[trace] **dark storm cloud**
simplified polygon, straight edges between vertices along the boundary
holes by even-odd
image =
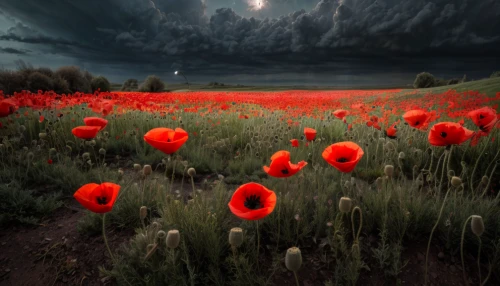
[[[198,0],[69,0],[65,1],[53,0],[1,0],[0,11],[18,23],[0,33],[0,40],[5,40],[30,43],[39,43],[42,50],[74,57],[83,61],[94,62],[101,61],[125,65],[147,61],[152,66],[205,70],[209,71],[217,64],[218,69],[223,66],[228,70],[271,66],[275,69],[300,69],[304,66],[332,61],[345,57],[382,56],[404,55],[413,57],[448,54],[469,56],[496,54],[500,40],[500,2],[496,0],[456,0],[452,1],[438,0],[433,1],[425,0],[272,0],[266,1],[267,9],[274,9],[276,14],[286,10],[278,7],[314,8],[298,10],[275,18],[258,18],[243,16],[236,12],[248,8],[248,1]],[[217,5],[225,4],[230,8],[219,8],[212,14],[207,14]]]
[[[7,48],[0,48],[0,53],[14,54],[19,55],[24,55],[29,53],[31,51],[23,49]]]

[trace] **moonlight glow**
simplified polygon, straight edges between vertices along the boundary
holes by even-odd
[[[251,11],[257,11],[262,9],[265,8],[266,4],[266,1],[264,0],[247,0],[249,7],[248,9]]]

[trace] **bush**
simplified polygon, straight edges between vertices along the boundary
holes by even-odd
[[[30,91],[35,93],[39,90],[47,91],[48,90],[52,90],[54,86],[53,81],[50,77],[39,72],[32,72],[28,77],[28,83],[29,89]]]
[[[500,77],[500,71],[495,71],[497,72],[493,72],[490,77],[491,78],[493,78]]]
[[[159,92],[164,90],[165,86],[165,85],[161,80],[160,78],[154,75],[149,75],[146,79],[142,85],[141,83],[140,90],[140,91],[147,92]]]
[[[110,82],[106,78],[102,76],[99,76],[92,79],[91,84],[92,92],[99,90],[102,92],[106,92],[111,90],[111,86]]]
[[[83,92],[88,93],[92,92],[90,83],[88,80],[88,72],[84,75],[78,67],[72,66],[66,66],[58,69],[54,75],[59,76],[63,79],[68,83],[69,89],[72,92]]]
[[[26,83],[23,79],[22,74],[21,76],[18,72],[10,71],[0,71],[0,88],[4,93],[5,94],[11,95],[15,92],[20,92],[24,89],[27,89]]]
[[[71,93],[68,82],[59,76],[55,75],[54,74],[53,81],[53,91],[57,93],[58,94],[64,94]]]
[[[415,80],[413,85],[415,89],[422,88],[427,88],[435,86],[437,82],[435,77],[431,74],[427,72],[423,72],[423,73],[418,74]]]
[[[130,91],[137,90],[138,88],[138,80],[136,79],[127,79],[123,84],[121,88],[122,91]]]

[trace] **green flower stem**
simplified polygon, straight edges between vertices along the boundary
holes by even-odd
[[[464,260],[463,248],[464,242],[465,232],[467,224],[472,217],[473,216],[469,216],[465,222],[463,226],[461,238],[461,243],[460,250],[462,267],[463,273],[463,277],[465,285],[467,285],[468,284],[466,276]]]
[[[449,189],[448,189],[446,193],[443,201],[441,207],[438,217],[438,218],[431,232],[428,243],[427,247],[425,263],[425,284],[423,285],[427,285],[428,279],[428,257],[430,249],[431,242],[432,240],[433,234],[439,224],[444,208],[449,192],[451,188]]]

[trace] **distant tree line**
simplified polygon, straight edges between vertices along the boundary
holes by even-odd
[[[164,91],[165,87],[165,83],[157,76],[153,75],[150,75],[145,79],[143,83],[139,85],[138,80],[136,79],[127,79],[123,84],[121,88],[121,91],[135,91],[137,90],[143,92],[159,92]]]
[[[78,67],[74,66],[64,66],[54,70],[43,67],[36,68],[22,61],[17,61],[17,70],[0,70],[0,89],[6,94],[12,94],[23,90],[27,90],[35,93],[39,90],[46,91],[52,90],[59,94],[66,94],[78,92],[90,93],[98,90],[103,91],[110,91],[111,87],[110,83],[104,76],[93,76],[90,72],[82,70]]]
[[[456,78],[448,80],[437,78],[433,75],[427,72],[423,72],[419,74],[418,74],[413,84],[414,88],[418,89],[419,88],[426,88],[437,87],[441,86],[452,85],[460,83],[463,83],[467,81],[466,75],[464,75],[462,79],[460,79]],[[500,71],[496,71],[491,74],[490,78],[493,78],[500,77]]]

